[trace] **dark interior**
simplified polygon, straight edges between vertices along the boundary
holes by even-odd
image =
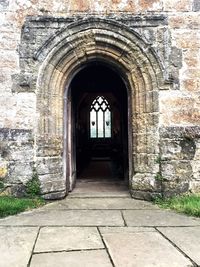
[[[124,83],[120,76],[113,70],[109,67],[97,62],[86,67],[77,73],[71,84],[71,89],[73,109],[73,120],[74,136],[76,151],[76,168],[77,178],[86,179],[123,179],[128,180],[128,135],[127,130],[128,126],[127,116],[128,112],[127,105],[127,91]],[[90,115],[91,106],[93,102],[98,96],[103,97],[108,104],[109,104],[111,117],[110,137],[99,137],[91,138],[90,126],[95,122],[91,122]]]

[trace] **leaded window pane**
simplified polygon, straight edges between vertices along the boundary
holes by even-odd
[[[92,103],[90,110],[90,137],[93,138],[111,138],[111,115],[110,106],[107,100],[102,96],[98,96]]]
[[[108,109],[105,113],[105,136],[106,138],[110,138],[111,136],[111,113]]]
[[[98,122],[97,126],[98,134],[98,138],[104,137],[104,124],[103,115],[104,115],[102,110],[100,110],[97,112]]]
[[[97,136],[97,127],[96,116],[96,112],[93,110],[91,110],[90,115],[90,137],[92,138],[96,138]]]

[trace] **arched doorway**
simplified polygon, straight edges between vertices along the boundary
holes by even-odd
[[[160,172],[160,165],[156,161],[160,156],[159,137],[159,90],[165,89],[162,67],[152,46],[145,41],[138,33],[122,24],[108,19],[91,18],[86,20],[79,20],[64,27],[57,32],[49,39],[44,44],[34,55],[34,59],[37,63],[38,68],[37,79],[37,113],[38,117],[35,142],[37,148],[36,161],[38,168],[43,168],[44,163],[47,169],[39,176],[47,198],[60,198],[65,196],[73,187],[76,176],[76,146],[71,145],[76,141],[75,125],[72,94],[73,81],[84,69],[88,70],[90,63],[94,67],[94,62],[100,62],[109,69],[118,74],[118,78],[122,80],[128,92],[126,98],[127,104],[126,109],[128,129],[128,170],[129,186],[132,196],[140,198],[147,198],[151,195],[160,192],[160,183],[155,178]],[[99,96],[104,97],[109,104],[109,96],[102,93],[91,99],[91,103]],[[111,100],[118,97],[114,94]],[[54,168],[55,164],[59,168]]]
[[[72,133],[68,135],[73,139],[72,144],[72,162],[70,188],[72,191],[76,179],[99,181],[103,181],[118,182],[128,184],[128,104],[127,89],[120,75],[107,64],[95,61],[87,65],[78,72],[71,81],[69,93],[71,94],[71,112],[69,113],[72,119],[67,119],[67,121],[71,120],[72,125],[71,129]]]

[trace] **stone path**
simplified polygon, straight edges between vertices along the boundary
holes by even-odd
[[[35,267],[58,267],[62,266],[73,267],[145,267],[143,266],[173,267],[200,266],[200,219],[197,219],[174,213],[170,211],[162,210],[148,202],[134,200],[127,196],[121,197],[92,197],[94,198],[72,196],[66,199],[49,204],[42,208],[6,218],[0,220],[0,267],[22,267],[26,266]]]

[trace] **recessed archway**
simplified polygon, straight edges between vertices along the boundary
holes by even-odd
[[[124,184],[128,184],[129,176],[128,159],[132,154],[128,155],[128,140],[128,100],[127,89],[123,81],[118,73],[107,64],[97,60],[89,63],[76,74],[71,83],[69,92],[72,105],[71,117],[65,120],[71,121],[72,127],[71,127],[73,142],[70,144],[75,147],[71,149],[74,153],[72,163],[74,166],[74,176],[71,180],[75,180],[76,178],[93,181],[101,181],[113,183],[122,185],[123,180]],[[73,181],[70,187],[73,188]],[[131,135],[131,129],[129,131]]]
[[[53,155],[44,155],[43,160],[51,161],[56,159],[62,167],[62,171],[56,175],[55,179],[50,181],[52,187],[59,185],[60,196],[65,195],[69,189],[73,165],[72,148],[69,143],[73,141],[72,135],[69,139],[72,123],[65,120],[66,116],[71,111],[69,95],[70,86],[71,82],[77,73],[88,64],[98,61],[108,65],[118,73],[123,81],[128,91],[128,106],[129,130],[128,140],[129,148],[129,186],[132,193],[137,195],[137,191],[157,191],[157,181],[154,179],[155,175],[159,170],[159,166],[155,163],[155,159],[159,157],[159,133],[158,129],[159,119],[158,92],[159,88],[163,86],[163,79],[161,66],[152,47],[141,38],[137,33],[123,25],[109,20],[103,20],[95,18],[90,18],[92,19],[79,21],[71,24],[66,28],[62,29],[53,36],[39,49],[35,55],[35,59],[42,63],[39,72],[37,84],[37,98],[38,116],[39,120],[37,132],[36,145],[43,148],[45,142],[48,142],[48,147],[56,146],[56,153]],[[40,164],[40,158],[37,163]]]

